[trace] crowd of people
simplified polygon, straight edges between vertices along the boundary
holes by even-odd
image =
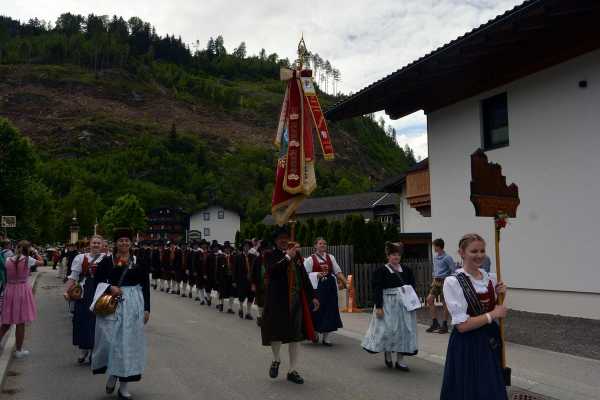
[[[273,357],[268,373],[271,378],[278,378],[282,345],[287,344],[289,355],[288,380],[299,385],[305,381],[298,371],[299,343],[306,340],[332,347],[330,333],[342,328],[337,291],[347,286],[347,281],[335,257],[327,251],[327,241],[321,237],[314,241],[314,253],[305,258],[300,253],[300,245],[290,239],[290,231],[283,227],[275,230],[272,247],[258,240],[245,240],[237,250],[229,243],[198,241],[188,247],[174,243],[134,245],[134,232],[125,228],[115,230],[111,243],[97,235],[77,246],[71,245],[51,261],[66,284],[64,296],[73,307],[73,343],[80,351],[76,359],[79,364],[90,364],[93,374],[108,374],[105,391],[113,394],[119,381],[118,396],[122,399],[132,399],[128,384],[141,379],[146,363],[144,328],[150,317],[150,295],[152,290],[189,298],[223,313],[234,314],[235,298],[239,303],[237,315],[243,320],[254,320],[253,305],[257,306],[256,322],[260,326],[262,345],[270,347]],[[485,268],[489,263],[483,238],[475,234],[467,234],[461,240],[457,248],[462,261],[458,266],[445,251],[443,239],[433,240],[435,256],[431,288],[426,300],[432,317],[432,325],[426,332],[449,333],[449,323],[453,326],[448,346],[441,399],[506,399],[506,391],[500,360],[501,342],[497,320],[506,316],[507,308],[497,302],[498,297],[506,294],[506,286]],[[361,345],[370,354],[383,354],[385,366],[405,372],[411,371],[404,357],[418,354],[416,310],[422,306],[416,291],[413,272],[401,262],[404,249],[402,243],[389,243],[385,246],[387,262],[374,271],[372,279],[374,302],[372,317]],[[25,324],[34,320],[36,315],[35,301],[27,278],[32,268],[45,262],[27,241],[20,241],[13,252],[5,241],[0,255],[1,338],[11,325],[16,325],[16,358],[28,356],[23,346]],[[435,305],[436,297],[442,300],[443,312],[440,324]]]

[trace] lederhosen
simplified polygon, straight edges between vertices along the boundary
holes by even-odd
[[[223,262],[219,269],[219,291],[220,299],[229,298],[235,296],[235,291],[233,287],[234,279],[234,260],[232,255],[225,254],[223,257]]]

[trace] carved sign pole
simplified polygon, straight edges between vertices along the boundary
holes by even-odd
[[[475,208],[476,217],[492,217],[494,222],[495,242],[495,260],[497,277],[498,281],[502,281],[500,257],[500,230],[506,226],[508,217],[515,218],[517,208],[520,203],[517,184],[507,185],[500,165],[489,162],[483,150],[479,149],[471,155],[471,167],[472,179],[470,183],[471,191],[470,199]],[[507,367],[504,334],[504,321],[500,318],[500,330],[502,345],[501,361],[506,385],[510,387],[511,369]],[[497,304],[502,304],[504,300],[504,295],[499,295]]]

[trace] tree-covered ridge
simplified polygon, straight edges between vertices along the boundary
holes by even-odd
[[[272,137],[283,97],[284,86],[278,79],[279,67],[291,65],[289,61],[263,51],[257,56],[247,56],[244,42],[228,55],[222,38],[210,39],[205,49],[198,48],[192,53],[179,37],[157,35],[153,27],[140,19],[62,14],[54,26],[36,19],[24,23],[0,16],[0,115],[10,119],[35,144],[31,149],[37,166],[28,180],[44,186],[39,192],[48,196],[45,217],[57,221],[46,232],[31,230],[31,238],[50,240],[63,239],[73,210],[77,208],[83,234],[88,234],[119,197],[135,192],[144,209],[167,205],[185,208],[189,213],[208,205],[218,203],[241,214],[245,221],[256,223],[269,213],[276,158]],[[331,124],[332,137],[338,153],[335,163],[318,162],[316,171],[319,187],[314,196],[340,195],[370,190],[379,180],[404,171],[414,160],[397,145],[392,134],[370,117]],[[320,98],[324,108],[340,99],[320,92]],[[323,60],[310,54],[318,76]],[[8,209],[4,199],[0,199],[0,208]]]

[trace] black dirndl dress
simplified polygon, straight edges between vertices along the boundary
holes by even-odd
[[[453,329],[448,346],[440,400],[507,400],[507,394],[500,363],[501,351],[501,344],[499,326],[495,322],[472,331],[460,333],[457,329]]]
[[[440,400],[507,400],[507,394],[501,364],[501,348],[502,344],[499,327],[496,321],[471,331],[461,333],[458,329],[454,328],[450,337],[447,350],[443,381]],[[477,294],[469,278],[463,273],[458,273],[456,277],[463,290],[468,306],[467,314],[472,317],[481,315],[492,310],[495,306],[496,298],[493,283],[489,281],[487,294]]]
[[[73,327],[73,345],[78,347],[83,350],[92,350],[94,346],[95,326],[96,318],[95,314],[91,311],[89,309],[92,303],[96,288],[96,283],[94,278],[87,276],[84,286],[83,298],[74,302]]]
[[[320,302],[320,306],[318,310],[312,312],[313,323],[315,331],[321,333],[331,332],[335,331],[343,326],[339,311],[337,285],[337,281],[336,276],[331,273],[327,275],[326,279],[320,279],[317,286],[316,295]]]

